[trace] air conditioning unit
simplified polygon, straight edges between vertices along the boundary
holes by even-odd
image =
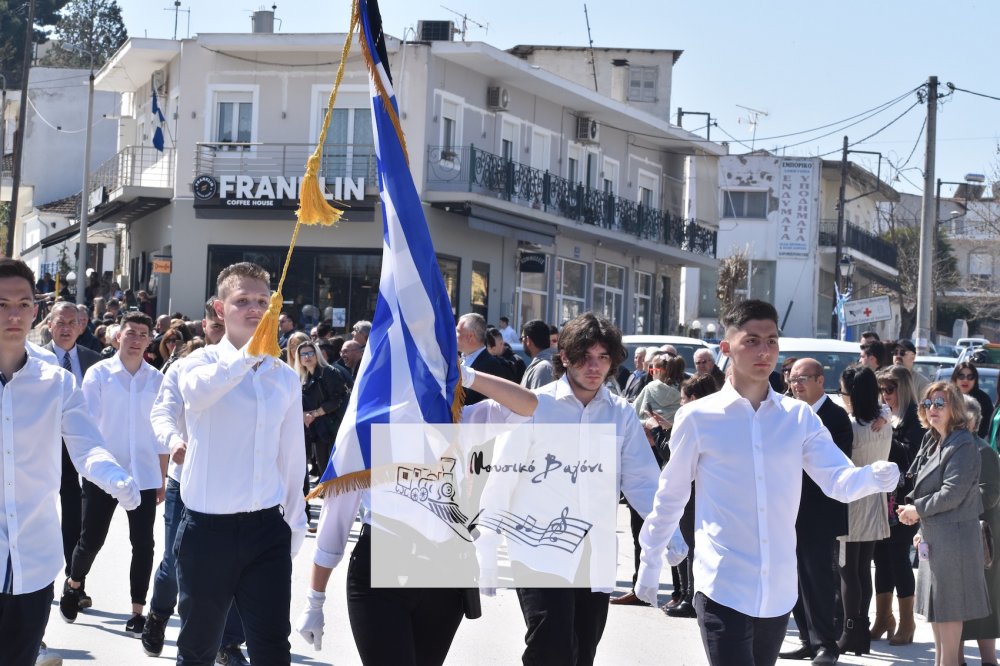
[[[497,86],[492,86],[488,88],[487,97],[487,105],[490,110],[495,111],[504,111],[508,110],[509,104],[509,91],[505,87]]]
[[[426,20],[417,22],[417,33],[419,41],[452,41],[453,37],[456,32],[454,21],[442,21]]]
[[[584,143],[599,143],[600,126],[597,121],[584,116],[577,117],[575,138],[577,142]]]

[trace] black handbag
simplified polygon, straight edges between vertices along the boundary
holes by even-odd
[[[995,554],[995,544],[990,526],[988,521],[980,520],[981,533],[983,544],[984,561],[985,569],[989,570],[992,566]]]

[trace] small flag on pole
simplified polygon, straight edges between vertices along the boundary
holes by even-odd
[[[153,146],[161,153],[164,149],[164,136],[162,127],[165,122],[165,118],[159,106],[155,85],[151,90],[151,107],[153,118],[157,124],[154,131],[152,141]]]
[[[355,0],[351,31],[359,20],[363,58],[369,72],[373,126],[383,218],[383,254],[378,297],[371,331],[331,458],[314,495],[370,486],[372,424],[393,423],[452,423],[452,408],[458,377],[455,321],[451,304],[440,272],[419,195],[410,172],[388,65],[380,14],[376,0]]]

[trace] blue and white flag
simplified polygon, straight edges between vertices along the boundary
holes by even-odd
[[[331,458],[317,488],[335,493],[369,486],[372,455],[371,425],[393,423],[451,423],[454,392],[459,379],[454,314],[438,265],[419,195],[409,170],[387,59],[377,0],[356,0],[361,22],[361,48],[369,71],[374,139],[383,219],[383,254],[378,297],[370,334]]]
[[[153,86],[151,92],[151,109],[154,123],[157,123],[153,134],[152,143],[155,148],[161,152],[164,150],[164,136],[162,127],[165,122],[165,118],[159,106],[155,86]]]

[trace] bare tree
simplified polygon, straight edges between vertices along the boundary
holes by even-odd
[[[716,292],[720,313],[727,311],[736,300],[737,291],[745,290],[748,277],[749,257],[749,247],[745,247],[736,250],[728,256],[721,260],[719,267],[719,277]]]

